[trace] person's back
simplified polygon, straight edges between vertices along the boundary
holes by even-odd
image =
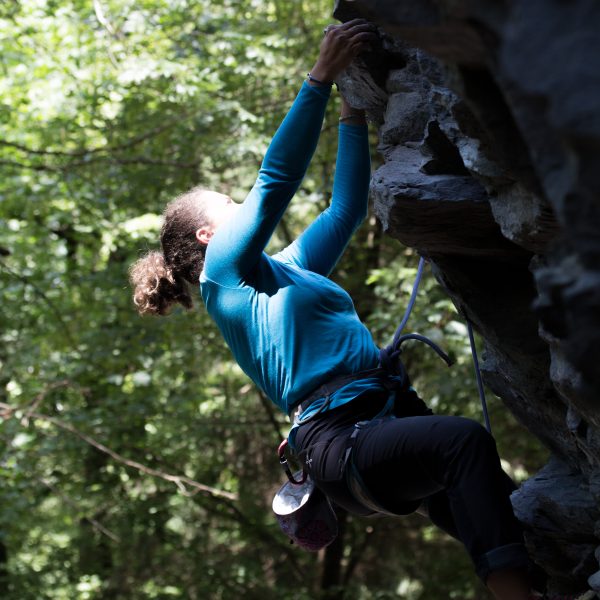
[[[305,82],[287,116],[270,145],[253,188],[246,199],[211,237],[200,279],[202,295],[209,313],[213,317],[238,363],[267,396],[286,413],[308,393],[334,376],[362,371],[377,366],[378,351],[367,328],[359,320],[350,296],[328,278],[354,232],[366,215],[370,174],[370,160],[366,125],[340,124],[338,153],[331,204],[292,244],[272,257],[265,254],[264,247],[301,182],[317,144],[330,89],[312,87]]]

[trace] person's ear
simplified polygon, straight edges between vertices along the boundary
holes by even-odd
[[[214,232],[207,228],[203,227],[196,230],[195,236],[198,242],[202,245],[208,245],[212,237]]]

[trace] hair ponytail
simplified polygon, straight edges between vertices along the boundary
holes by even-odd
[[[173,304],[179,303],[189,310],[194,305],[187,285],[197,285],[203,267],[206,247],[199,244],[196,238],[196,231],[207,223],[202,195],[205,189],[198,186],[177,197],[165,207],[164,219],[160,237],[162,251],[151,251],[132,265],[130,269],[130,280],[134,289],[133,300],[140,314],[166,315]]]
[[[133,299],[138,311],[141,315],[149,314],[154,315],[166,315],[174,304],[180,303],[187,309],[191,309],[193,305],[192,299],[187,288],[187,284],[183,280],[176,278],[166,264],[164,256],[160,251],[151,251],[132,265],[130,269],[130,280],[134,289]]]

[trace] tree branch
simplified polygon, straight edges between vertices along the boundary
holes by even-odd
[[[31,164],[21,163],[16,161],[0,160],[0,165],[11,166],[23,169],[28,169],[36,171],[64,172],[73,168],[86,167],[93,163],[106,162],[127,165],[133,165],[137,164],[159,166],[165,166],[183,169],[197,169],[199,162],[185,163],[181,163],[174,161],[167,161],[145,157],[123,158],[119,158],[112,156],[103,156],[87,160],[74,162],[70,162],[62,166],[54,166],[47,164]]]
[[[16,167],[22,169],[28,169],[36,171],[52,171],[57,172],[62,169],[56,167],[52,167],[48,165],[34,165],[22,163],[15,161],[4,160],[0,160],[0,165],[7,166],[11,166]]]
[[[277,436],[278,441],[279,440],[283,439],[284,436],[279,423],[273,410],[273,407],[270,400],[265,395],[260,388],[256,387],[256,390],[259,396],[262,405],[266,413],[270,423],[271,423]]]
[[[63,500],[67,504],[79,512],[80,509],[77,504],[64,494],[52,484],[43,478],[36,478],[38,482],[40,482]],[[84,516],[83,519],[87,521],[97,530],[102,534],[106,536],[110,539],[118,543],[121,541],[119,537],[105,527],[98,521],[92,517]]]
[[[238,500],[237,494],[217,489],[203,484],[184,476],[175,475],[148,467],[138,462],[126,458],[69,424],[50,416],[33,411],[28,411],[27,417],[41,420],[49,423],[78,437],[98,450],[108,455],[116,461],[150,476],[157,477],[175,484],[184,495],[192,496],[199,492],[230,500]],[[16,412],[21,411],[20,407],[0,402],[0,417],[5,418],[16,417]],[[194,490],[189,492],[188,487]]]
[[[284,214],[284,217],[280,220],[279,225],[281,231],[285,240],[286,244],[289,245],[294,241],[286,219]]]
[[[111,36],[118,37],[117,33],[110,22],[105,15],[103,8],[99,1],[100,0],[94,0],[93,3],[94,11],[98,21],[106,30]]]
[[[89,394],[90,392],[89,388],[82,388],[68,379],[64,379],[58,381],[52,382],[46,385],[42,391],[38,394],[27,408],[25,414],[22,418],[22,423],[25,427],[29,425],[29,420],[49,393],[55,389],[66,387],[67,388],[77,388],[84,396]]]
[[[225,515],[231,520],[236,522],[242,527],[253,532],[261,541],[271,548],[277,547],[286,558],[285,560],[290,564],[298,576],[300,581],[304,574],[298,562],[293,546],[283,541],[286,537],[273,535],[270,531],[261,524],[253,521],[246,515],[241,510],[238,506],[227,500],[223,500],[220,505],[229,508],[229,513]],[[203,505],[203,510],[219,516],[223,516],[223,512]]]
[[[374,530],[374,526],[367,526],[365,529],[365,535],[361,544],[353,547],[352,551],[345,570],[342,577],[342,584],[345,588],[350,581],[350,580],[364,553],[372,539],[372,534]]]
[[[40,288],[26,277],[14,271],[1,260],[0,261],[0,267],[12,276],[20,280],[23,284],[31,287],[34,291],[48,306],[62,326],[68,340],[71,345],[75,346],[75,340],[67,324],[64,320],[62,315],[55,305]]]
[[[94,148],[85,148],[81,150],[69,152],[54,150],[46,150],[31,148],[16,142],[0,139],[0,145],[16,149],[30,155],[80,158],[94,154],[103,153],[110,154],[131,148],[147,140],[157,136],[165,131],[198,115],[206,112],[204,105],[201,109],[187,112],[182,115],[134,137],[127,141],[113,146],[105,146]],[[273,110],[281,106],[285,106],[291,102],[291,98],[286,98],[269,104],[252,107],[254,112],[259,111]],[[10,161],[2,161],[1,164],[25,167],[38,170],[53,170],[49,165],[25,165],[21,163]],[[223,101],[230,100],[237,101],[236,96],[230,97],[217,93],[213,95],[218,99]],[[60,171],[65,167],[53,168]],[[76,164],[86,164],[91,161]]]
[[[83,149],[78,151],[69,152],[61,151],[33,149],[18,143],[5,140],[0,140],[0,146],[5,146],[17,149],[28,154],[48,156],[59,156],[75,158],[80,158],[91,154],[104,153],[114,153],[122,150],[126,150],[162,133],[166,130],[196,115],[200,111],[194,111],[183,114],[184,115],[166,122],[123,143],[113,146],[104,146],[96,148]]]

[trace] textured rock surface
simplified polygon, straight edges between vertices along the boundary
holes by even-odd
[[[515,510],[527,529],[527,541],[533,556],[549,572],[553,592],[567,593],[600,588],[600,402],[600,63],[600,4],[595,0],[517,0],[508,2],[453,0],[338,0],[334,14],[342,22],[361,15],[380,25],[381,47],[352,66],[338,82],[352,104],[365,108],[379,127],[380,149],[386,163],[373,175],[372,192],[375,210],[387,232],[432,260],[436,276],[463,315],[472,321],[485,341],[484,379],[520,421],[552,451],[554,459],[514,495]]]

